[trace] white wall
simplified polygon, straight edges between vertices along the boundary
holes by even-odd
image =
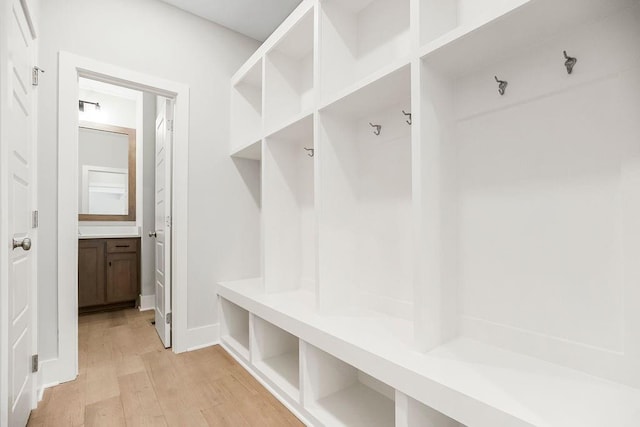
[[[79,112],[79,120],[106,124],[110,125],[135,129],[137,127],[136,118],[137,113],[136,108],[136,99],[129,99],[119,96],[111,95],[83,88],[81,83],[87,79],[80,79],[79,99],[81,100],[100,103],[101,108],[98,111],[92,104],[85,104],[85,112]],[[130,91],[135,94],[137,91]]]
[[[176,284],[188,287],[188,329],[217,323],[213,285],[216,281],[259,275],[259,207],[228,154],[229,92],[229,79],[241,64],[258,46],[255,41],[155,0],[50,0],[42,3],[41,12],[40,66],[47,71],[46,77],[41,79],[39,113],[39,202],[41,215],[39,271],[39,352],[43,360],[57,357],[57,229],[57,172],[56,168],[57,144],[57,53],[62,50],[170,80],[182,82],[190,86],[189,207],[189,260],[188,285]]]

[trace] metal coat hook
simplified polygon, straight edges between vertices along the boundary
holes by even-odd
[[[378,136],[380,135],[382,126],[380,125],[375,125],[371,123],[369,123],[371,127],[375,128],[374,133],[377,137]]]
[[[402,112],[404,115],[409,117],[409,120],[406,120],[406,122],[408,125],[412,125],[412,113],[408,113],[403,110],[402,111]]]
[[[311,148],[308,148],[304,147],[304,150],[308,152],[308,156],[310,157],[314,157],[315,153],[315,149]]]
[[[498,90],[501,96],[505,94],[508,83],[507,81],[499,80],[496,75],[494,77],[499,86]]]
[[[564,64],[567,70],[568,74],[572,74],[573,69],[575,65],[577,62],[577,58],[568,56],[566,50],[563,53],[566,60]]]

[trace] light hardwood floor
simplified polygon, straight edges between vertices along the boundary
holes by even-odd
[[[298,420],[219,346],[177,355],[163,348],[153,326],[153,311],[141,313],[133,309],[114,312],[89,315],[79,317],[79,375],[76,380],[46,390],[43,399],[31,415],[28,426],[228,426],[232,427],[255,426],[303,426]]]

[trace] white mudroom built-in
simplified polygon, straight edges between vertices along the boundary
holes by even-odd
[[[260,194],[261,276],[218,283],[222,345],[309,426],[630,426],[640,424],[640,224],[637,219],[640,208],[640,50],[640,5],[633,1],[600,2],[387,0],[353,1],[305,1],[231,78],[230,156],[252,160],[261,174],[246,182]]]
[[[640,0],[0,0],[0,427],[50,426],[419,427],[640,427]]]

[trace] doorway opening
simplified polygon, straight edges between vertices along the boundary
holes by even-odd
[[[171,170],[173,107],[173,99],[96,80],[81,77],[79,81],[78,114],[78,286],[78,306],[80,315],[134,307],[142,310],[154,310],[156,330],[165,348],[171,347],[171,297],[170,293],[171,249]],[[79,333],[86,332],[86,322],[78,322],[84,324]]]
[[[104,302],[132,302],[146,309],[155,309],[159,334],[166,347],[171,346],[175,353],[185,351],[187,270],[187,192],[189,88],[185,85],[61,51],[59,61],[59,140],[66,142],[59,145],[58,169],[59,179],[58,204],[58,297],[59,356],[49,367],[46,381],[50,383],[74,380],[78,372],[78,310],[84,302],[78,293],[79,242],[94,238],[116,239],[105,243],[104,268],[111,268],[112,283],[119,283],[119,288],[112,291],[112,299]],[[85,90],[108,86],[117,88],[121,99],[124,93],[136,93],[138,97],[156,100],[153,110],[164,113],[162,117],[147,114],[149,132],[141,126],[142,140],[138,134],[138,127],[118,126],[123,129],[136,129],[136,145],[128,145],[128,153],[135,153],[135,163],[127,156],[128,163],[111,166],[107,173],[101,170],[84,184],[81,180],[79,143],[81,126],[96,121],[82,120],[80,116],[93,118],[109,111],[106,105],[95,99],[96,94]],[[108,226],[102,221],[81,221],[82,191],[87,195],[87,215],[102,213],[92,211],[92,203],[108,211],[104,215],[127,215],[128,221],[110,221]],[[130,300],[137,272],[131,270],[135,265],[137,245],[141,245],[140,257],[147,255],[145,281],[140,280],[142,297]],[[153,174],[154,187],[150,194],[153,199],[153,217],[144,214],[144,185]],[[153,150],[145,152],[143,139],[160,140],[161,144],[154,144]],[[122,140],[123,130],[112,131],[107,136],[120,137],[122,148],[126,145]],[[150,161],[152,170],[141,165],[145,155]],[[154,273],[150,272],[149,254],[153,254]],[[128,179],[135,174],[137,180],[132,188]],[[156,292],[159,287],[163,294],[160,298]],[[128,197],[133,190],[137,197]],[[159,271],[163,280],[157,280]],[[107,271],[104,284],[109,280]],[[86,168],[88,178],[91,168]],[[160,246],[163,252],[156,252]]]

